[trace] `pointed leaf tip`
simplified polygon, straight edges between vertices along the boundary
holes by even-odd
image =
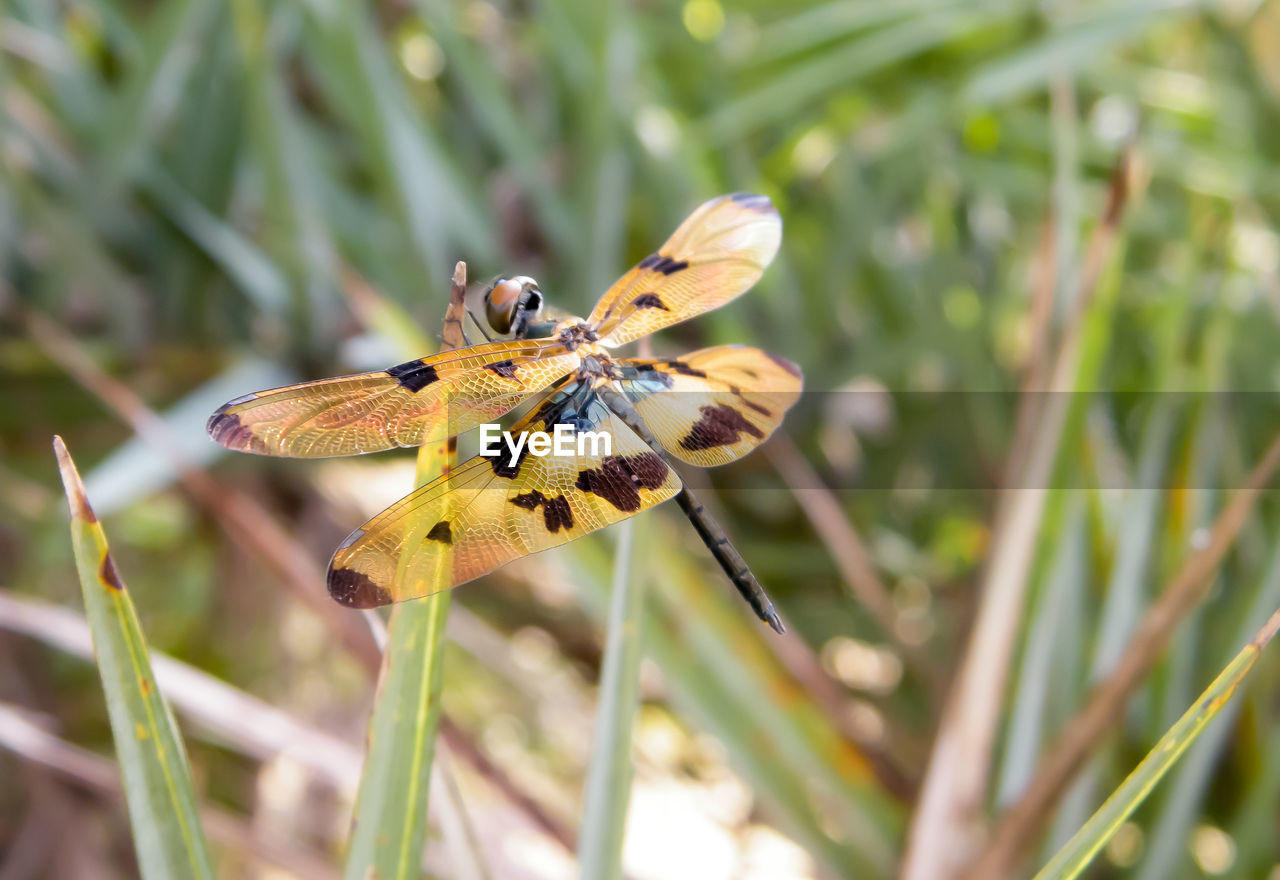
[[[1280,629],[1280,610],[1278,610],[1271,615],[1267,622],[1255,637],[1252,642],[1253,646],[1260,650],[1265,647],[1275,636]]]
[[[97,518],[89,503],[78,471],[63,440],[58,434],[53,437],[53,445],[66,495],[73,516],[86,522],[96,522]]]

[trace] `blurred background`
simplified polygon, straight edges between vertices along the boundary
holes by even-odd
[[[673,505],[636,521],[648,621],[624,869],[632,879],[890,877],[934,826],[910,828],[946,703],[984,713],[972,821],[980,832],[1018,800],[1059,730],[1112,670],[1145,611],[1190,556],[1224,536],[1209,529],[1274,437],[1280,303],[1280,4],[1263,2],[851,0],[821,2],[421,0],[413,3],[8,0],[0,12],[0,777],[0,877],[127,877],[135,871],[99,679],[90,658],[50,437],[61,433],[78,461],[153,649],[203,674],[168,694],[185,737],[222,877],[337,876],[374,688],[378,652],[364,621],[324,595],[323,564],[349,530],[412,488],[412,453],[312,462],[226,455],[204,436],[204,420],[219,403],[252,390],[398,363],[414,333],[437,340],[455,260],[466,260],[475,286],[502,272],[534,275],[555,305],[578,314],[706,197],[739,189],[769,194],[784,218],[783,250],[758,287],[729,306],[654,337],[659,355],[733,341],[758,345],[801,364],[809,391],[771,443],[742,463],[705,474],[706,494],[791,627],[776,638],[750,616]],[[572,877],[616,535],[611,530],[523,561],[456,592],[445,671],[442,739],[454,782],[496,877]],[[1280,662],[1265,656],[1259,672],[1097,861],[1095,877],[1276,877],[1280,858]],[[1265,492],[1227,538],[1217,579],[1177,627],[1052,816],[1025,832],[1020,877],[1073,832],[1280,602],[1280,509]],[[974,632],[998,647],[982,711],[955,677]],[[435,829],[424,870],[454,876]]]

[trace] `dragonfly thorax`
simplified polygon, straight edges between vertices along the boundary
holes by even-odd
[[[610,380],[618,377],[618,371],[613,361],[608,357],[598,353],[594,353],[584,356],[578,370],[579,377]]]
[[[595,343],[599,337],[595,330],[578,318],[570,318],[557,325],[553,334],[567,350],[574,351],[584,344]]]

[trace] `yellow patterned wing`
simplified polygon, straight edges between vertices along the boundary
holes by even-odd
[[[634,359],[622,361],[624,376],[620,384],[647,426],[668,452],[686,463],[704,467],[720,465],[739,459],[757,447],[780,425],[785,413],[798,398],[804,382],[800,371],[794,363],[748,346],[728,345],[699,350],[676,359],[644,360]]]
[[[335,600],[348,607],[366,608],[429,595],[472,580],[518,558],[565,543],[654,506],[674,496],[681,488],[680,480],[667,464],[581,384],[573,381],[510,430],[512,436],[531,431],[552,431],[557,422],[572,425],[576,430],[608,433],[611,449],[585,447],[584,453],[565,456],[512,455],[505,446],[500,457],[476,456],[397,503],[351,534],[334,554],[328,574],[328,589]]]
[[[709,200],[694,211],[657,252],[644,259],[614,284],[598,302],[587,323],[596,330],[605,346],[617,346],[723,305],[752,287],[776,254],[781,240],[781,219],[767,196],[740,193]]]
[[[266,455],[312,458],[351,455],[436,442],[502,416],[531,395],[559,380],[578,366],[580,357],[551,340],[520,340],[485,344],[436,354],[377,372],[321,380],[246,395],[222,406],[210,419],[206,428],[215,441],[230,449]]]

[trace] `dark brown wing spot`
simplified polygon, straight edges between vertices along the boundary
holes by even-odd
[[[763,438],[763,433],[743,417],[741,413],[727,404],[721,404],[714,406],[706,406],[699,408],[702,416],[694,425],[687,436],[680,441],[680,447],[688,451],[694,451],[733,444],[737,442],[741,434],[745,433],[756,438]]]
[[[687,268],[689,262],[681,260],[677,261],[670,257],[657,254],[652,254],[639,263],[639,268],[651,270],[665,275],[669,275]]]
[[[568,502],[564,495],[560,495],[553,499],[545,496],[537,490],[515,496],[510,499],[513,504],[524,509],[532,511],[542,506],[545,526],[550,533],[556,533],[562,528],[569,529],[573,528],[573,521],[572,512]]]
[[[439,377],[435,367],[420,360],[414,360],[389,368],[386,372],[411,392],[417,392],[428,385],[438,381]]]
[[[623,457],[623,462],[626,468],[631,472],[634,482],[642,488],[649,490],[655,490],[661,487],[666,481],[669,469],[665,461],[657,454],[651,452]]]
[[[510,499],[513,504],[527,510],[535,510],[544,502],[545,498],[540,491],[534,490],[530,492],[517,495]]]
[[[636,309],[656,308],[665,311],[671,311],[656,293],[650,292],[639,295],[631,301],[633,305]]]
[[[257,436],[251,427],[242,423],[238,414],[224,411],[235,402],[223,406],[211,416],[206,425],[207,431],[214,441],[227,449],[263,454],[267,452],[267,444]]]
[[[103,559],[100,565],[98,574],[101,582],[110,589],[117,591],[123,591],[124,587],[112,558],[110,555],[104,555]]]
[[[510,448],[501,436],[492,441],[500,445],[498,454],[489,458],[493,471],[496,476],[514,480],[518,475],[523,462],[529,453],[529,446],[527,442],[521,449],[518,456],[513,456]],[[492,444],[488,449],[493,449]]]
[[[571,529],[574,523],[570,505],[564,495],[560,495],[553,499],[546,499],[543,506],[545,526],[552,533],[557,533],[562,526],[565,530]]]
[[[766,408],[746,398],[741,389],[736,386],[730,386],[731,393],[738,397],[745,405],[760,414],[767,417],[771,415],[770,411]]]
[[[579,471],[575,486],[583,491],[598,495],[620,510],[635,511],[640,509],[639,488],[654,490],[663,485],[667,478],[668,468],[665,462],[655,453],[643,453],[630,456],[610,456],[602,461],[600,467]]]
[[[706,372],[695,368],[677,359],[670,359],[664,363],[673,371],[683,375],[700,378],[707,378]]]
[[[445,544],[453,544],[453,538],[449,521],[445,520],[441,520],[434,525],[427,534],[427,539],[439,542]]]
[[[327,584],[331,597],[340,604],[352,608],[364,609],[389,604],[393,601],[391,595],[384,589],[373,582],[367,575],[351,569],[341,568],[331,568],[328,574]]]
[[[486,369],[490,370],[498,375],[508,379],[515,379],[516,375],[516,367],[513,360],[508,359],[486,365]]]

